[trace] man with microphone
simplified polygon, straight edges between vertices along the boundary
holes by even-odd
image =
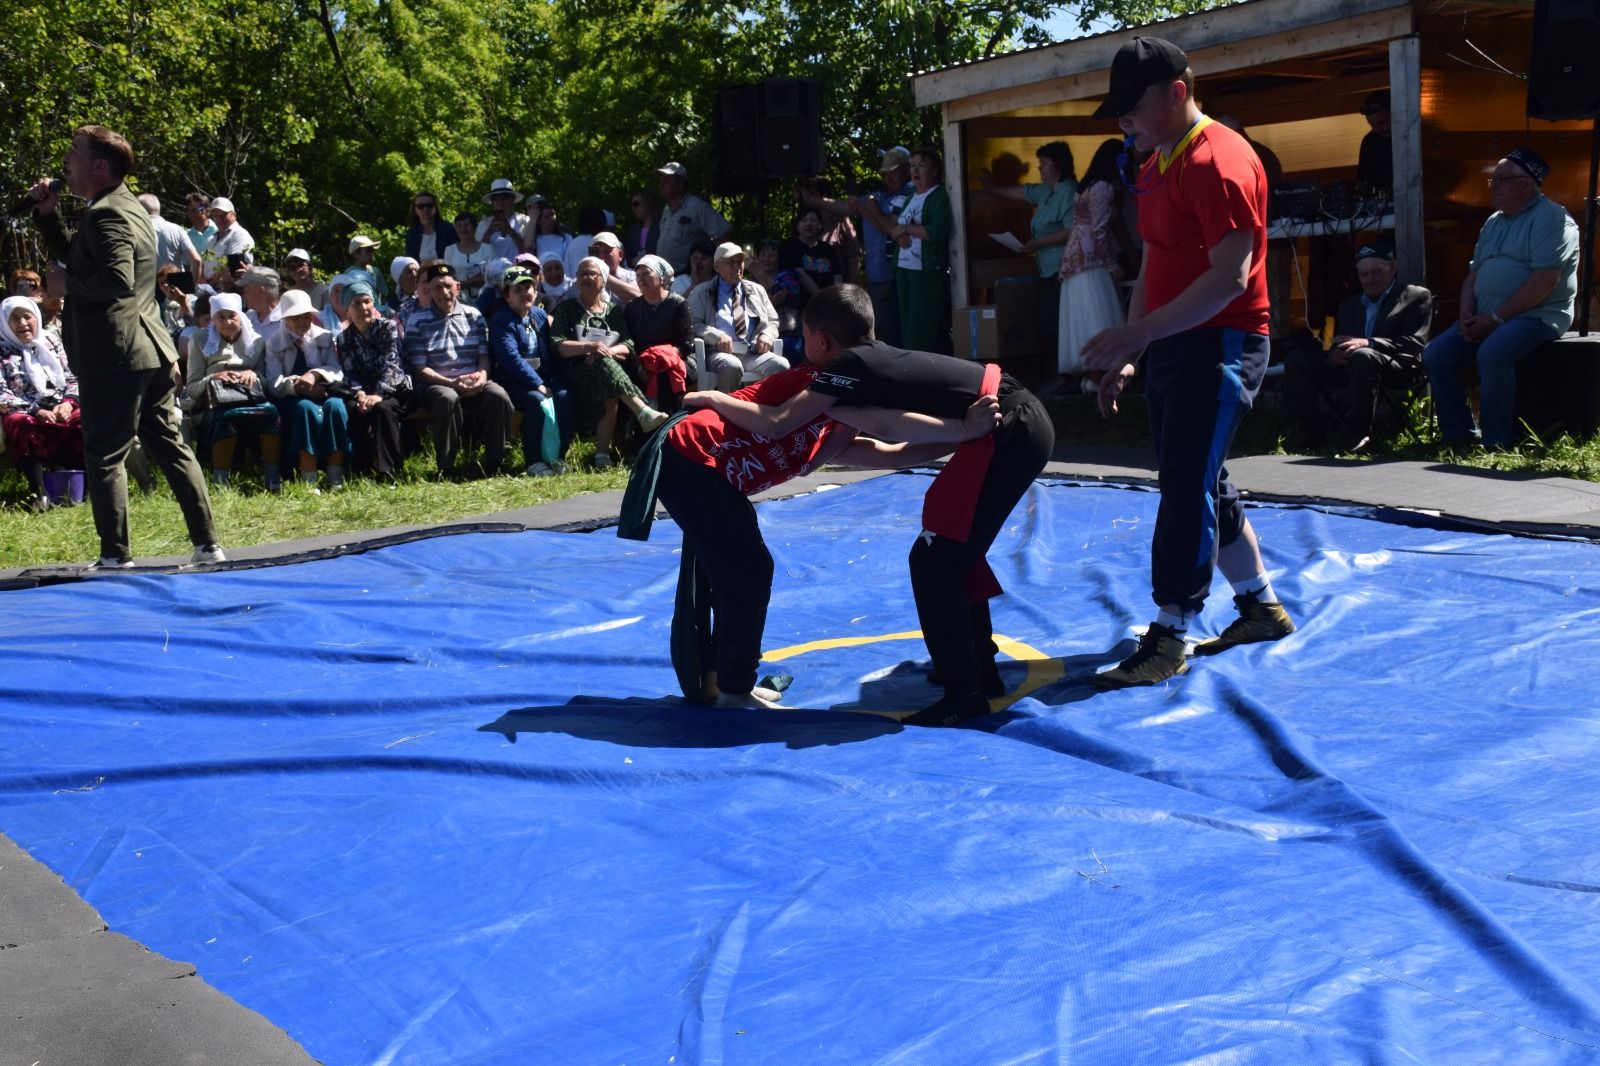
[[[69,190],[89,202],[76,234],[69,237],[57,213],[60,182],[40,181],[30,192],[39,227],[54,260],[46,282],[50,293],[67,297],[63,338],[71,367],[79,382],[88,493],[100,542],[99,570],[132,567],[124,461],[137,436],[164,473],[181,507],[194,548],[192,563],[217,563],[226,559],[217,539],[202,470],[181,436],[173,372],[178,357],[155,302],[155,241],[148,214],[123,181],[135,164],[132,149],[121,135],[96,124],[77,128],[64,160]]]

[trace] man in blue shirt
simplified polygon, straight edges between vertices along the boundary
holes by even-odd
[[[1461,291],[1459,321],[1430,343],[1423,353],[1444,445],[1455,447],[1479,442],[1491,448],[1507,447],[1515,442],[1515,366],[1522,358],[1567,331],[1574,314],[1578,244],[1577,226],[1565,209],[1541,194],[1549,164],[1529,149],[1519,147],[1497,162],[1489,182],[1495,212],[1482,227]],[[1461,376],[1466,363],[1476,362],[1480,389],[1480,427],[1474,425]]]
[[[460,285],[450,265],[436,262],[424,274],[424,282],[431,288],[432,306],[413,315],[406,328],[402,352],[417,384],[422,404],[431,411],[433,437],[440,476],[450,481],[463,479],[456,466],[464,418],[471,419],[475,433],[484,445],[484,471],[491,475],[498,473],[504,454],[512,404],[503,388],[489,379],[491,363],[488,334],[482,314],[459,301]]]
[[[1366,450],[1378,428],[1381,388],[1408,389],[1422,380],[1421,356],[1431,330],[1433,296],[1427,289],[1402,283],[1397,278],[1394,248],[1383,240],[1363,244],[1357,251],[1356,270],[1361,292],[1342,301],[1335,314],[1335,335],[1328,351],[1293,349],[1286,359],[1285,399],[1292,426],[1288,443],[1291,451],[1318,450],[1329,436],[1325,408],[1331,408],[1341,423],[1332,436],[1335,451],[1359,454]]]
[[[802,188],[801,198],[804,203],[834,217],[858,213],[863,221],[863,239],[866,288],[873,304],[877,338],[892,346],[899,346],[900,334],[895,275],[899,247],[889,234],[898,216],[915,193],[910,178],[910,152],[904,147],[893,147],[883,153],[881,164],[883,187],[870,193],[847,200],[827,199],[809,188]]]

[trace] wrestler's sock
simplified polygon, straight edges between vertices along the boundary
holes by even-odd
[[[1161,608],[1155,618],[1156,623],[1171,629],[1177,636],[1184,636],[1195,616],[1195,612],[1189,612],[1173,613]]]
[[[1267,576],[1264,572],[1240,581],[1230,581],[1234,594],[1241,596],[1249,596],[1262,603],[1280,603]]]

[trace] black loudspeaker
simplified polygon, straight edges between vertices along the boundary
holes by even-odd
[[[759,162],[761,173],[766,178],[791,178],[812,176],[821,173],[825,163],[821,125],[822,90],[820,80],[815,78],[768,78],[759,84],[761,115],[759,145]]]
[[[1527,113],[1529,117],[1551,120],[1584,118],[1600,115],[1600,3],[1595,0],[1536,0],[1528,81]]]
[[[757,85],[744,85],[719,89],[715,100],[713,121],[715,162],[712,177],[712,191],[719,195],[734,195],[759,190],[763,185],[759,162],[759,143],[761,131],[760,98]]]

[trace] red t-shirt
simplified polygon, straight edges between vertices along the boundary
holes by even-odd
[[[838,424],[824,413],[780,438],[767,438],[727,422],[712,409],[698,409],[669,430],[668,443],[690,461],[720,471],[734,489],[749,496],[807,473],[816,465],[817,456]],[[734,397],[767,406],[779,406],[808,387],[817,374],[809,365],[781,372],[732,393]]]
[[[1153,311],[1172,301],[1210,267],[1209,252],[1225,235],[1240,228],[1253,231],[1252,258],[1247,289],[1201,327],[1229,327],[1253,334],[1268,333],[1269,309],[1266,276],[1267,185],[1260,159],[1243,137],[1217,122],[1209,122],[1199,131],[1162,174],[1158,165],[1159,152],[1149,159],[1139,175],[1138,188],[1151,190],[1138,197],[1139,231],[1145,245],[1144,286],[1146,312]]]

